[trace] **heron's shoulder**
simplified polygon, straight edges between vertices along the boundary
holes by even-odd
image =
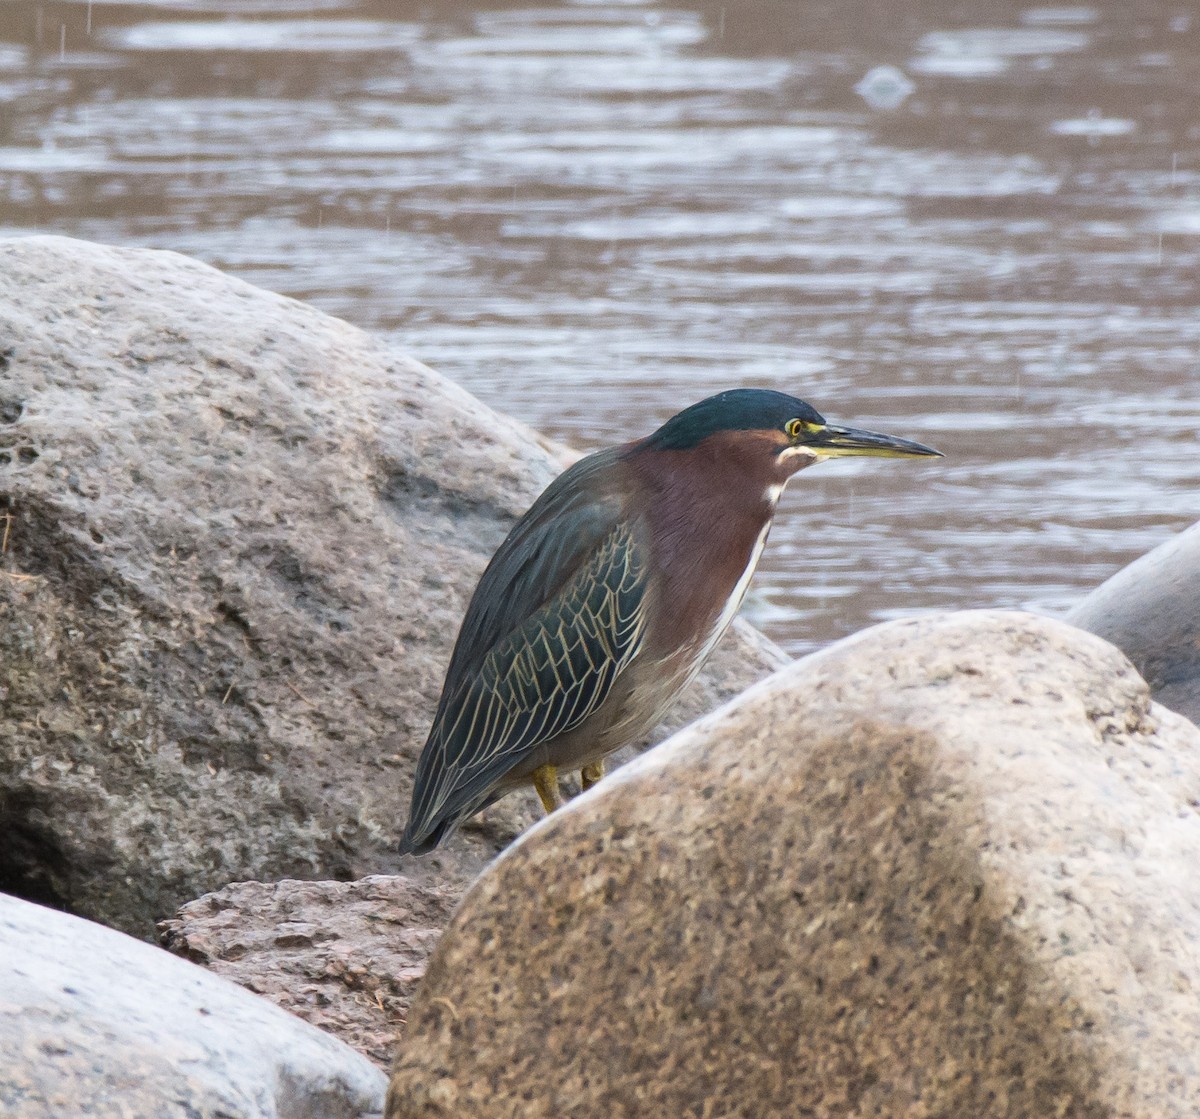
[[[536,521],[552,516],[590,509],[614,509],[622,506],[631,486],[636,482],[636,473],[629,468],[624,447],[604,449],[585,456],[570,466],[551,483],[535,501],[523,519]]]

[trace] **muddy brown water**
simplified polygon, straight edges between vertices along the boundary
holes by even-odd
[[[878,620],[931,609],[1002,605],[1059,613],[1118,567],[1200,517],[1200,9],[1188,3],[1021,4],[767,0],[719,3],[290,3],[261,0],[35,3],[0,1],[0,233],[43,231],[180,250],[382,333],[499,408],[586,449],[642,434],[686,402],[733,384],[767,385],[801,394],[829,418],[918,438],[946,451],[944,462],[829,463],[800,475],[788,490],[746,613],[792,652],[801,653]]]

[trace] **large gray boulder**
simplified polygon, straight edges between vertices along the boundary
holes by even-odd
[[[0,242],[0,885],[145,936],[183,902],[238,879],[350,878],[403,868],[393,849],[407,809],[412,774],[466,601],[492,549],[561,464],[535,437],[438,375],[336,319],[175,254],[39,237]],[[418,876],[463,881],[535,817],[533,797],[503,800],[441,853],[409,867]],[[693,718],[781,663],[776,651],[742,627],[675,714],[676,724]]]
[[[99,925],[0,894],[0,1113],[7,1119],[363,1119],[378,1115],[387,1083],[384,1074],[347,1046],[235,985],[149,945]]]
[[[998,610],[928,617],[876,626],[788,668],[639,759],[520,838],[474,884],[438,945],[411,1008],[389,1091],[388,1119],[460,1116],[575,1119],[782,1116],[1195,1117],[1200,1074],[1200,730],[1150,699],[1147,687],[1115,647],[1060,622]]]
[[[1155,699],[1200,724],[1200,523],[1195,524],[1114,574],[1079,603],[1066,618],[1073,624],[1101,636],[1122,650],[1149,684]]]

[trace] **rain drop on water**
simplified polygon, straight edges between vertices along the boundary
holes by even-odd
[[[916,87],[903,71],[892,65],[882,65],[873,68],[855,85],[855,90],[867,103],[871,108],[885,110],[897,109],[911,94]]]

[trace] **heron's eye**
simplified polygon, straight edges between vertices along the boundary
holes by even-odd
[[[799,439],[812,426],[805,423],[797,417],[788,421],[785,426],[785,431],[788,437],[792,439]]]

